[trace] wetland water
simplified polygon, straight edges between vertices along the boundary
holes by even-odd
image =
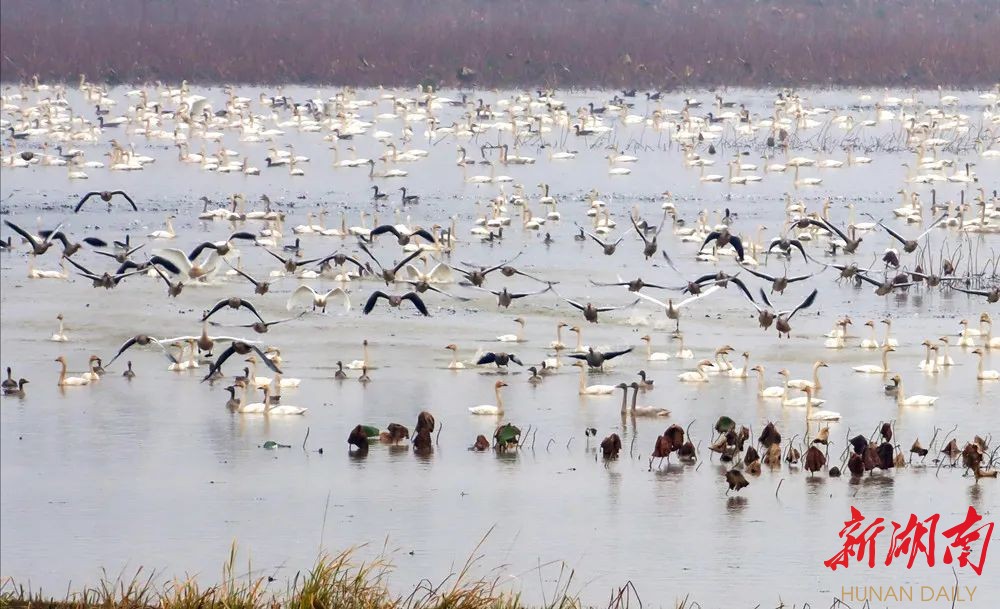
[[[284,390],[283,402],[310,408],[303,418],[229,414],[222,385],[197,382],[205,371],[167,372],[167,361],[151,348],[133,348],[96,384],[58,389],[56,356],[64,354],[77,374],[92,352],[108,361],[122,342],[141,331],[161,337],[198,334],[201,311],[234,293],[252,299],[266,320],[289,316],[284,303],[299,281],[287,278],[256,299],[250,285],[226,277],[168,300],[159,278],[134,277],[108,292],[79,277],[66,281],[28,280],[24,249],[1,256],[2,362],[31,381],[26,398],[0,401],[0,574],[55,592],[96,578],[99,568],[154,567],[166,576],[196,574],[213,582],[233,540],[256,571],[282,579],[310,566],[319,549],[368,543],[365,553],[396,550],[392,583],[402,591],[424,578],[440,580],[459,567],[488,529],[479,574],[497,573],[534,602],[552,587],[562,560],[575,571],[584,601],[605,602],[612,587],[632,580],[646,604],[665,607],[688,594],[707,607],[776,606],[779,601],[828,607],[844,586],[952,586],[951,568],[876,564],[832,572],[821,564],[841,548],[838,534],[852,507],[887,521],[941,514],[941,524],[959,522],[970,504],[995,522],[1000,501],[996,480],[976,480],[953,468],[913,467],[851,479],[767,466],[740,494],[726,493],[723,466],[707,452],[715,420],[725,414],[757,433],[773,420],[786,440],[805,431],[805,410],[756,398],[756,381],[713,376],[709,383],[680,383],[675,378],[698,360],[646,361],[640,335],[652,333],[654,350],[674,353],[673,323],[649,303],[603,315],[595,326],[550,292],[498,311],[494,297],[455,284],[446,288],[471,298],[467,303],[429,295],[430,319],[382,306],[362,317],[364,298],[382,283],[352,282],[350,314],[309,315],[272,329],[264,338],[282,351],[284,375],[302,379],[301,388]],[[908,184],[915,154],[864,148],[902,133],[900,120],[885,121],[861,132],[855,153],[873,158],[872,164],[801,172],[824,179],[817,187],[795,188],[791,169],[748,186],[703,183],[665,132],[605,119],[615,130],[602,138],[577,138],[556,124],[545,140],[580,154],[570,161],[551,161],[535,139],[517,149],[536,164],[495,168],[525,186],[533,213],[543,215],[536,184],[547,183],[563,217],[534,232],[520,228],[518,207],[507,206],[513,221],[500,243],[481,243],[468,234],[499,186],[466,183],[488,166],[457,167],[454,137],[425,138],[426,123],[411,122],[414,146],[431,151],[421,162],[399,164],[409,177],[377,182],[390,194],[379,221],[446,224],[456,214],[460,242],[450,259],[496,264],[523,250],[516,266],[554,282],[561,296],[621,306],[634,298],[622,288],[596,288],[587,282],[635,278],[675,286],[683,282],[659,257],[644,261],[634,232],[610,258],[595,243],[574,241],[575,221],[589,227],[587,192],[596,188],[622,233],[633,205],[651,222],[658,223],[665,189],[690,225],[700,210],[737,213],[734,230],[752,236],[762,224],[773,237],[785,222],[785,194],[818,212],[827,197],[835,224],[846,225],[849,202],[908,236],[925,230],[892,217],[902,190],[958,201],[962,183]],[[831,268],[773,298],[781,309],[818,288],[817,304],[795,316],[790,341],[758,329],[754,309],[733,288],[699,301],[680,321],[686,344],[701,359],[725,343],[766,366],[769,386],[784,367],[796,378],[810,378],[813,360],[824,359],[822,405],[843,415],[830,425],[831,461],[837,464],[848,433],[868,434],[891,419],[901,448],[957,428],[959,443],[1000,431],[1000,382],[976,382],[976,356],[951,344],[955,366],[933,376],[919,371],[923,340],[959,335],[959,321],[998,311],[983,298],[917,286],[904,295],[874,296],[871,286],[840,282]],[[222,175],[179,162],[171,144],[109,129],[84,149],[89,160],[101,160],[111,137],[157,160],[141,172],[88,169],[89,181],[70,182],[63,167],[3,168],[0,186],[4,218],[26,227],[63,225],[70,234],[142,240],[171,214],[178,238],[148,244],[146,251],[226,238],[231,223],[196,220],[203,194],[218,202],[239,191],[253,204],[265,193],[288,215],[283,242],[308,213],[328,209],[327,225],[358,224],[360,211],[373,212],[367,169],[335,169],[324,135],[287,128],[277,142],[311,158],[301,178],[263,165],[269,143],[245,143],[229,132],[222,141],[262,168],[262,176]],[[492,435],[496,418],[470,416],[468,406],[493,403],[494,369],[448,370],[452,342],[465,362],[481,351],[515,351],[528,366],[548,357],[558,321],[581,325],[584,345],[637,347],[590,383],[631,382],[642,367],[656,383],[641,401],[672,410],[670,418],[621,422],[620,396],[578,397],[578,375],[565,356],[557,373],[534,387],[517,365],[505,377],[506,420],[537,431],[517,453],[468,452],[477,434]],[[907,392],[941,396],[932,408],[901,408],[883,393],[884,377],[852,373],[851,366],[878,363],[879,353],[858,348],[865,320],[889,317],[899,345],[890,366],[904,376]],[[432,455],[417,457],[409,448],[374,445],[365,458],[348,457],[347,434],[358,423],[411,425],[425,408],[444,426]],[[701,464],[646,467],[654,441],[668,424],[691,424]],[[696,245],[671,237],[669,224],[659,237],[685,278],[737,267],[730,256],[715,264],[695,262]],[[810,105],[870,119],[872,102],[852,109],[862,91],[802,91]],[[939,156],[971,163],[987,191],[1000,186],[1000,163],[966,146]],[[125,189],[141,207],[137,214],[93,201],[77,216],[70,209],[82,192]],[[972,244],[984,261],[999,237],[939,229],[928,236],[936,261],[942,242]],[[364,339],[370,343],[371,384],[333,380],[336,361],[359,360]],[[981,577],[960,569],[961,584],[979,586],[973,608],[1000,597],[994,557]],[[354,240],[301,235],[306,257],[357,249]],[[735,149],[752,149],[742,162],[764,164],[760,133],[753,147],[719,144],[712,172],[724,174]],[[384,146],[367,134],[339,144],[340,157],[378,158]],[[240,245],[243,267],[260,277],[276,265],[259,247]],[[972,133],[986,131],[978,92],[958,92]],[[628,176],[608,176],[609,142],[639,159]],[[824,349],[825,334],[843,314],[853,319],[846,349]],[[771,114],[772,92],[727,91],[761,117]],[[884,232],[867,233],[856,260],[865,267],[891,243]],[[622,435],[623,457],[605,466],[596,445],[612,430]],[[843,139],[826,114],[820,126],[796,134],[801,140]],[[536,281],[496,274],[486,287],[536,291]],[[560,94],[570,109],[611,96],[601,92]],[[493,129],[464,144],[478,160],[480,144],[511,140]],[[807,272],[800,256],[787,263],[772,257],[767,272]],[[502,345],[494,336],[515,332],[518,315],[525,319],[524,344]],[[403,184],[422,201],[393,219]],[[374,250],[384,261],[399,257],[399,246],[384,236]],[[69,343],[49,342],[59,312],[65,316]],[[807,146],[788,155],[844,159],[841,147],[824,154]],[[284,89],[292,98],[329,97],[335,90]],[[367,120],[392,108],[386,101],[357,112]],[[443,108],[438,115],[443,126],[460,119],[461,109]],[[372,126],[399,134],[404,121],[381,119]],[[632,113],[647,116],[657,107],[638,98]],[[127,104],[126,89],[112,89],[119,115]],[[852,260],[827,257],[814,242],[806,250],[824,262]],[[684,95],[665,96],[662,108],[681,108]],[[129,383],[119,376],[130,359],[138,375]],[[38,268],[56,268],[58,255],[39,257]],[[218,320],[242,324],[245,317],[229,310]],[[913,94],[929,105],[938,101],[937,91]],[[220,328],[223,334],[249,336],[248,328]],[[104,267],[93,253],[73,258]],[[227,376],[244,366],[235,359],[226,364]],[[224,94],[200,90],[219,106]],[[270,439],[291,449],[263,450]],[[336,284],[319,278],[309,284],[328,289]],[[732,125],[719,142],[734,142]],[[1000,367],[995,350],[985,367]],[[73,106],[88,105],[71,90]]]

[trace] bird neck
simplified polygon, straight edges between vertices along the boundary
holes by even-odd
[[[819,377],[819,373],[820,365],[814,365],[813,372],[813,381],[814,389],[819,390],[821,387]]]
[[[504,410],[504,407],[500,388],[498,386],[495,390],[495,397],[496,403],[498,410],[498,414],[502,414]]]

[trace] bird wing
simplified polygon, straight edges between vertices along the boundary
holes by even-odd
[[[641,291],[636,293],[639,298],[646,300],[655,304],[663,308],[667,308],[667,303],[658,300],[648,295],[644,294]]]
[[[223,351],[215,361],[210,364],[208,372],[201,382],[204,382],[210,378],[216,371],[220,370],[223,363],[236,352],[235,344],[235,340],[227,349]]]
[[[351,308],[351,302],[348,294],[344,289],[337,287],[326,292],[324,298],[328,299],[332,296],[341,296],[343,301],[344,313],[349,312]]]
[[[402,267],[415,258],[423,253],[420,249],[417,249],[395,265],[392,270],[393,274],[394,273],[398,272]]]
[[[791,277],[786,277],[786,280],[790,283],[801,281],[813,277],[815,273],[810,274]]]
[[[879,221],[879,225],[889,234],[902,244],[905,244],[907,240],[898,233],[890,228],[886,226]]]
[[[765,291],[764,291],[762,287],[760,290],[760,294],[765,305],[769,308],[773,310],[775,308],[769,300]]]
[[[149,264],[155,267],[161,266],[170,272],[176,275],[181,275],[181,269],[170,260],[155,254],[148,259]]]
[[[436,241],[434,237],[430,232],[423,228],[419,228],[411,232],[410,237],[418,236],[424,239],[430,243],[434,243]]]
[[[236,267],[232,266],[228,261],[223,258],[224,262],[238,274],[246,279],[256,286],[260,286],[260,282],[259,282],[251,276],[242,270]]]
[[[744,250],[742,242],[740,238],[736,236],[730,236],[729,240],[729,244],[735,249],[737,253],[737,257],[739,261],[743,261],[744,257]]]
[[[134,211],[138,211],[138,207],[129,195],[125,192],[121,190],[111,191],[111,195],[120,195],[126,199],[132,207]]]
[[[363,309],[363,314],[368,315],[373,309],[375,305],[380,298],[384,298],[388,299],[388,295],[386,293],[379,290],[377,290],[371,294],[366,303]]]
[[[800,310],[811,307],[814,302],[818,293],[818,290],[814,289],[799,305],[788,314],[787,320],[789,320]]]
[[[13,223],[9,221],[5,220],[5,224],[13,230],[20,235],[31,244],[33,249],[35,249],[39,246],[39,242],[29,233],[20,227]]]
[[[72,258],[64,256],[63,258],[67,261],[85,274],[94,278],[94,273],[80,264],[73,260]]]
[[[83,237],[83,242],[93,247],[107,247],[108,243],[100,238],[94,237]]]
[[[603,247],[606,247],[606,243],[595,235],[589,232],[585,232],[590,238]]]
[[[187,257],[189,261],[193,261],[197,259],[200,254],[207,248],[210,248],[217,251],[218,246],[211,242],[206,241],[198,245],[189,253]]]
[[[295,305],[310,307],[313,306],[316,300],[317,294],[309,285],[300,285],[291,294],[286,304],[286,310],[291,311]]]
[[[96,191],[92,191],[84,195],[77,204],[74,209],[74,213],[77,213],[88,199],[95,195],[99,195],[100,193]]]
[[[437,263],[427,275],[431,279],[439,283],[451,283],[455,280],[451,268],[449,265],[442,263]]]
[[[822,220],[822,227],[833,233],[837,234],[840,238],[846,242],[850,240],[844,232],[834,225],[828,221]],[[810,220],[810,224],[816,224],[816,221]]]
[[[231,241],[237,239],[256,241],[257,237],[252,233],[245,231],[239,231],[231,234],[227,239],[227,241]]]
[[[364,243],[364,242],[359,240],[358,244],[359,248],[373,260],[379,268],[380,270],[384,270],[384,269],[380,262],[368,248]]]
[[[711,231],[708,235],[704,241],[699,249],[699,252],[704,249],[705,246],[712,241],[718,239],[721,233],[718,231]]]
[[[283,264],[287,264],[287,260],[283,257],[270,250],[271,249],[264,248],[264,251],[279,261]]]
[[[495,363],[496,359],[496,354],[492,352],[487,352],[477,360],[476,365],[483,365],[493,363]]]
[[[915,239],[915,240],[919,241],[921,239],[938,226],[938,224],[948,217],[948,212],[945,212],[939,217],[934,220],[930,223],[928,228]]]
[[[638,298],[630,303],[624,305],[616,306],[594,307],[599,312],[605,312],[624,309],[634,306],[639,302]],[[641,292],[637,294],[641,296]]]
[[[240,299],[240,306],[247,309],[262,322],[266,323],[263,319],[259,314],[254,306],[249,301],[244,299]]]
[[[391,233],[398,238],[402,236],[398,230],[396,229],[394,225],[386,224],[373,228],[370,233],[370,238],[373,239],[377,236],[381,234],[387,233]]]
[[[511,298],[516,299],[522,298],[528,296],[539,295],[552,290],[552,286],[548,285],[546,288],[538,291],[523,293],[510,293]]]
[[[688,304],[711,294],[721,289],[719,285],[714,285],[702,291],[700,294],[692,296],[678,303],[674,308],[680,308]],[[639,295],[642,296],[641,292]]]
[[[755,301],[752,295],[743,281],[738,278],[733,277],[728,280],[735,284],[747,298],[755,308],[759,312],[761,312],[761,308]]]
[[[185,253],[178,249],[170,248],[155,250],[155,258],[169,261],[174,268],[166,267],[176,274],[188,276],[192,268],[192,264]]]
[[[585,361],[588,357],[588,354],[566,354],[568,355],[566,356],[571,358]]]
[[[768,281],[774,282],[776,278],[767,274],[755,270],[741,265],[741,268],[746,271],[753,275]]]
[[[609,360],[630,352],[634,349],[630,347],[630,348],[623,350],[606,352],[602,353],[605,360]]]
[[[217,303],[206,313],[202,317],[201,321],[204,321],[211,317],[215,313],[224,307],[228,305],[228,299],[222,299]]]
[[[408,292],[400,298],[403,300],[407,300],[411,301],[420,313],[425,316],[429,316],[429,313],[423,301],[420,297],[416,292]]]
[[[629,218],[635,231],[640,237],[645,245],[648,245],[650,242],[646,237],[643,231],[639,227],[636,222],[635,217],[631,214],[629,214]],[[662,229],[662,222],[661,227]]]
[[[669,266],[676,272],[680,273],[672,260],[665,250],[661,250],[662,255]]]

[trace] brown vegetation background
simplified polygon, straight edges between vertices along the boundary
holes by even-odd
[[[322,83],[352,85],[458,84],[461,68],[471,69],[477,86],[545,85],[662,88],[721,85],[826,85],[989,86],[1000,80],[1000,0],[189,0],[2,0],[0,78],[8,82],[31,78],[75,80],[83,72],[92,81],[126,82],[150,80],[249,83]]]

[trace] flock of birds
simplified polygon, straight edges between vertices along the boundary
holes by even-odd
[[[665,108],[657,91],[646,94],[644,115],[633,91],[572,110],[550,90],[487,101],[425,93],[409,98],[385,92],[368,99],[349,89],[327,98],[296,100],[280,92],[251,99],[228,88],[221,108],[188,87],[147,86],[125,93],[128,108],[120,111],[107,89],[81,78],[79,94],[87,107],[72,106],[65,87],[35,83],[4,91],[1,121],[7,136],[3,170],[64,166],[70,179],[87,179],[87,170],[102,170],[101,182],[114,183],[114,171],[140,171],[159,161],[136,151],[137,140],[177,146],[177,162],[213,172],[265,177],[274,170],[302,176],[311,160],[281,141],[290,132],[329,141],[335,169],[367,169],[371,185],[357,226],[341,210],[339,226],[326,226],[326,207],[286,231],[289,212],[262,196],[262,208],[252,208],[242,193],[167,217],[165,228],[115,239],[88,233],[73,220],[104,204],[117,220],[146,209],[142,196],[119,189],[84,194],[60,224],[33,228],[8,220],[4,251],[26,255],[29,280],[82,278],[96,288],[125,291],[145,277],[204,312],[200,327],[183,336],[164,336],[154,327],[137,327],[113,354],[91,356],[84,373],[71,375],[66,357],[56,356],[60,389],[97,384],[120,359],[127,380],[136,377],[135,347],[164,353],[170,372],[205,368],[200,381],[225,387],[227,408],[238,415],[295,416],[308,411],[285,400],[304,380],[284,376],[280,329],[311,315],[352,315],[352,299],[363,299],[362,315],[413,315],[412,324],[433,324],[437,312],[458,305],[507,310],[564,303],[579,318],[574,325],[558,319],[555,338],[535,360],[524,357],[526,314],[513,318],[517,332],[495,337],[503,347],[460,358],[461,340],[447,345],[450,370],[495,370],[499,375],[528,361],[529,384],[557,382],[569,359],[578,372],[578,394],[586,398],[621,394],[621,417],[671,417],[670,404],[640,404],[657,393],[647,368],[674,358],[695,364],[673,380],[680,384],[756,378],[756,397],[802,410],[809,446],[802,461],[812,473],[825,467],[831,423],[842,416],[824,406],[820,371],[829,364],[817,357],[811,379],[796,379],[782,368],[782,384],[768,386],[764,365],[742,351],[742,366],[728,361],[735,348],[724,343],[709,357],[697,356],[685,344],[680,320],[706,301],[730,293],[765,332],[773,327],[779,340],[791,339],[796,315],[811,308],[839,284],[868,285],[880,297],[911,292],[958,291],[986,307],[975,321],[945,322],[922,345],[926,355],[915,372],[891,367],[889,354],[904,347],[891,334],[891,320],[865,322],[865,337],[852,336],[850,315],[839,317],[821,347],[881,355],[879,363],[856,365],[855,373],[882,375],[899,408],[934,406],[938,396],[904,394],[903,377],[913,373],[932,374],[956,364],[951,352],[977,358],[976,382],[1000,381],[1000,373],[985,368],[985,355],[1000,347],[989,309],[1000,300],[1000,279],[962,246],[1000,233],[1000,200],[973,169],[977,164],[955,160],[944,152],[950,142],[974,128],[957,97],[940,94],[936,104],[888,96],[840,111],[817,107],[790,90],[775,95],[770,116],[751,115],[744,105],[717,96],[710,111],[691,98],[678,109]],[[914,156],[899,207],[884,214],[838,217],[828,199],[816,210],[791,194],[784,199],[784,225],[767,235],[728,209],[715,215],[686,207],[667,192],[656,197],[657,209],[615,209],[594,190],[574,201],[544,184],[536,192],[499,173],[537,162],[522,151],[534,146],[555,166],[585,154],[565,145],[571,138],[586,147],[624,125],[664,132],[680,150],[693,182],[745,185],[764,180],[786,180],[790,190],[819,185],[823,177],[800,174],[813,168],[842,171],[876,162],[846,146],[847,158],[792,156],[794,139],[812,130],[837,129],[858,138],[865,129],[888,124],[901,132]],[[404,180],[431,153],[413,144],[421,136],[434,144],[454,139],[463,180],[490,190],[467,227],[460,213],[411,222],[421,211],[421,197],[404,188],[384,192],[386,180]],[[519,263],[522,254],[504,246],[516,230],[548,249],[568,240],[615,260],[623,275],[615,281],[587,280],[600,299],[571,298],[579,287]],[[745,487],[742,471],[783,459],[796,464],[801,456],[791,445],[783,454],[779,432],[769,423],[759,441],[764,455],[747,446],[749,430],[722,416],[711,450],[745,465],[726,474],[730,490]],[[654,352],[655,334],[612,348],[583,345],[583,326],[618,318],[617,312],[651,308],[663,319],[635,316],[628,320],[664,329],[677,348]],[[421,411],[413,434],[402,424],[355,426],[347,442],[364,453],[371,442],[411,442],[416,450],[429,450],[436,423],[431,412]],[[891,428],[880,427],[869,439],[853,439],[843,461],[853,473],[900,466]],[[495,401],[468,407],[468,414],[497,419],[493,442],[479,435],[472,448],[506,450],[520,444],[520,430],[505,420],[503,390],[515,376],[491,380]],[[650,459],[694,458],[698,450],[680,425],[672,425],[656,440]],[[949,442],[945,452],[982,475],[995,475],[987,441],[977,439],[958,452]],[[736,156],[726,163],[727,175],[709,172],[727,134],[764,155],[763,167]],[[361,359],[338,363],[332,380],[372,382],[367,339]],[[642,367],[635,380],[590,385],[590,374],[618,375],[613,367],[627,360]],[[640,159],[611,146],[607,156],[610,176],[626,176]],[[184,249],[170,246],[189,237],[173,225],[176,219],[218,234]],[[982,123],[1000,127],[997,92],[978,96]],[[225,142],[234,139],[246,146],[267,149],[263,170]],[[24,398],[28,382],[8,369],[2,393]],[[358,158],[354,144],[372,138],[384,148],[379,159]],[[487,243],[492,260],[484,265],[459,260],[479,243]],[[995,140],[982,140],[974,151],[983,164],[1000,158]],[[622,439],[613,431],[599,444],[606,459],[617,458]],[[190,293],[205,285],[220,286],[228,295],[212,302]],[[950,197],[919,190],[918,184],[954,185]],[[389,205],[396,205],[395,222],[367,224]],[[277,297],[289,316],[274,319],[264,314]],[[958,245],[935,252],[928,242],[933,234]],[[68,342],[62,314],[52,341]],[[446,109],[461,117],[447,126],[437,117]],[[107,163],[86,158],[107,145]],[[797,285],[809,286],[803,298],[785,294]],[[688,262],[711,269],[685,275]],[[577,335],[575,343],[562,341],[565,328]],[[58,270],[37,266],[58,257]],[[256,249],[260,266],[247,264]],[[482,165],[489,173],[468,175]]]

